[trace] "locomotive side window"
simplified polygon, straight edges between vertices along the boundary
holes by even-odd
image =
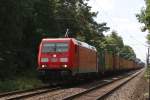
[[[68,50],[68,43],[44,43],[42,49],[42,53],[55,52],[67,52]]]

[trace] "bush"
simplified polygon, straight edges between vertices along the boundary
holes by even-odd
[[[22,90],[30,89],[38,87],[42,85],[42,82],[35,77],[30,78],[26,77],[19,77],[21,78],[17,78],[13,80],[10,80],[0,81],[0,92],[5,92],[9,91]]]

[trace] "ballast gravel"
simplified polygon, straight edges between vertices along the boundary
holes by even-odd
[[[117,90],[115,91],[106,98],[104,99],[107,100],[149,100],[147,95],[145,94],[149,93],[149,85],[147,81],[145,80],[144,76],[144,72],[142,72],[142,73],[133,79],[131,80],[127,83],[121,87]]]

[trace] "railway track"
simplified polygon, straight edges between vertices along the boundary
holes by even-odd
[[[29,90],[23,91],[11,92],[6,94],[0,95],[0,100],[34,100],[67,100],[78,99],[80,100],[85,99],[92,100],[101,99],[105,97],[120,86],[121,86],[126,83],[130,80],[138,75],[141,71],[137,73],[132,74],[134,72],[123,75],[117,77],[109,78],[102,80],[89,83],[80,85],[81,86],[76,86],[68,88],[57,87],[53,88],[47,87],[36,89]]]
[[[48,88],[50,86],[42,86],[40,87],[35,88],[26,90],[15,91],[12,91],[8,92],[0,93],[0,98],[7,96],[12,95],[19,93],[23,93],[32,91],[44,88]]]
[[[86,90],[70,96],[64,98],[63,100],[104,100],[104,98],[105,98],[109,95],[114,91],[122,86],[134,78],[139,75],[142,71],[140,71],[132,75],[128,75],[125,77],[123,77],[117,78],[111,81],[107,81],[101,84],[95,86],[91,88]]]
[[[36,95],[45,93],[54,91],[59,89],[62,87],[57,87],[51,88],[47,86],[43,86],[45,87],[42,87],[34,89],[27,90],[21,91],[17,91],[11,92],[0,94],[0,100],[19,100],[25,98],[31,97]]]

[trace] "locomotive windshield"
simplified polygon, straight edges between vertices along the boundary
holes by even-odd
[[[68,43],[44,43],[42,49],[42,53],[55,52],[67,52],[68,50]]]

